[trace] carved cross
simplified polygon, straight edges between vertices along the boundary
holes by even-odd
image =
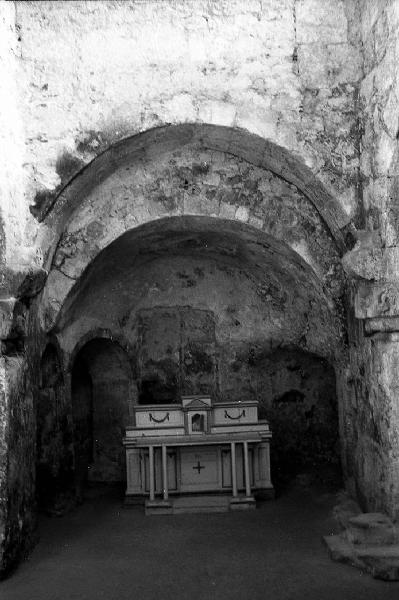
[[[200,465],[200,461],[198,459],[197,464],[198,465],[191,467],[194,469],[192,470],[197,470],[198,474],[202,471],[200,470],[205,468],[205,466]]]

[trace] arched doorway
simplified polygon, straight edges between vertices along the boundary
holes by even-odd
[[[47,221],[56,225],[60,237],[48,252],[50,272],[41,307],[44,321],[56,330],[69,353],[80,338],[94,328],[106,328],[127,339],[133,353],[139,403],[172,401],[182,394],[209,391],[215,399],[262,398],[262,356],[273,360],[280,350],[314,357],[339,373],[347,355],[344,298],[345,278],[340,261],[351,229],[343,209],[306,167],[282,148],[243,131],[210,126],[184,125],[152,131],[123,141],[112,151],[120,160],[107,161],[107,152],[97,159],[61,195],[48,214]],[[273,396],[268,392],[268,402],[277,406],[300,405],[301,385],[290,386],[289,363],[282,368],[287,381]],[[341,401],[340,424],[343,429],[347,406]],[[345,437],[341,438],[344,460],[348,460]],[[284,402],[291,389],[298,402]],[[335,398],[335,377],[327,377]],[[336,418],[330,420],[335,432],[331,437],[336,439]],[[315,376],[315,387],[323,379]],[[306,411],[312,413],[312,403]]]
[[[71,387],[74,441],[76,489],[78,497],[82,498],[85,486],[88,482],[97,483],[117,483],[125,480],[125,463],[122,441],[125,428],[129,423],[129,416],[131,412],[131,368],[126,353],[118,343],[104,337],[94,337],[81,346],[74,358],[71,373]]]
[[[287,245],[246,224],[207,217],[192,216],[161,219],[125,233],[98,255],[82,277],[60,313],[57,325],[61,339],[69,340],[94,325],[121,336],[132,351],[135,393],[139,404],[175,403],[185,394],[210,394],[215,401],[259,400],[262,416],[268,418],[277,431],[273,455],[276,477],[285,480],[309,469],[318,471],[321,463],[339,471],[338,424],[334,368],[343,346],[343,323],[339,307],[310,266]],[[129,362],[119,344],[109,339],[94,338],[89,340],[74,353],[72,379],[77,464],[82,464],[80,474],[87,472],[90,481],[115,481],[124,477],[121,467],[123,458],[115,460],[110,455],[121,449],[125,426],[128,422],[128,405],[120,400],[129,396]],[[96,419],[96,408],[116,411],[115,427],[101,433],[101,413]]]

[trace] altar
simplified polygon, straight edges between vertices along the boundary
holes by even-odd
[[[250,401],[212,403],[210,396],[191,396],[183,396],[181,404],[145,405],[135,407],[135,426],[127,427],[125,439],[127,478],[126,503],[136,502],[138,498],[144,498],[146,514],[161,513],[192,512],[207,508],[211,511],[255,508],[255,495],[272,498],[274,494],[270,476],[270,454],[269,450],[271,434],[267,421],[258,421],[258,402]]]

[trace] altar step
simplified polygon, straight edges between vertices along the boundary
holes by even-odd
[[[181,496],[176,498],[172,498],[168,501],[151,501],[147,500],[145,504],[145,515],[164,514],[208,513],[218,513],[227,512],[231,510],[244,510],[256,507],[254,498],[239,497],[234,499],[230,496],[218,495],[199,495],[197,496]]]
[[[177,498],[173,500],[173,514],[194,513],[206,513],[227,512],[229,509],[229,504],[230,498],[225,496],[205,495],[206,496],[183,497]]]

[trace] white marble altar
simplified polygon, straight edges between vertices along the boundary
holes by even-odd
[[[273,488],[270,477],[270,458],[269,449],[271,434],[267,421],[258,421],[258,406],[256,401],[212,403],[210,396],[183,396],[181,404],[155,405],[138,405],[135,410],[135,426],[127,427],[125,440],[127,475],[126,502],[131,502],[141,497],[145,498],[146,513],[173,513],[177,505],[175,498],[188,494],[184,504],[192,511],[205,505],[204,494],[213,494],[216,500],[207,504],[218,510],[219,505],[235,510],[255,507],[254,492],[267,497],[273,496]],[[230,502],[226,503],[225,494],[230,494]],[[217,494],[221,499],[220,503],[216,502]],[[202,501],[197,499],[202,494]]]

